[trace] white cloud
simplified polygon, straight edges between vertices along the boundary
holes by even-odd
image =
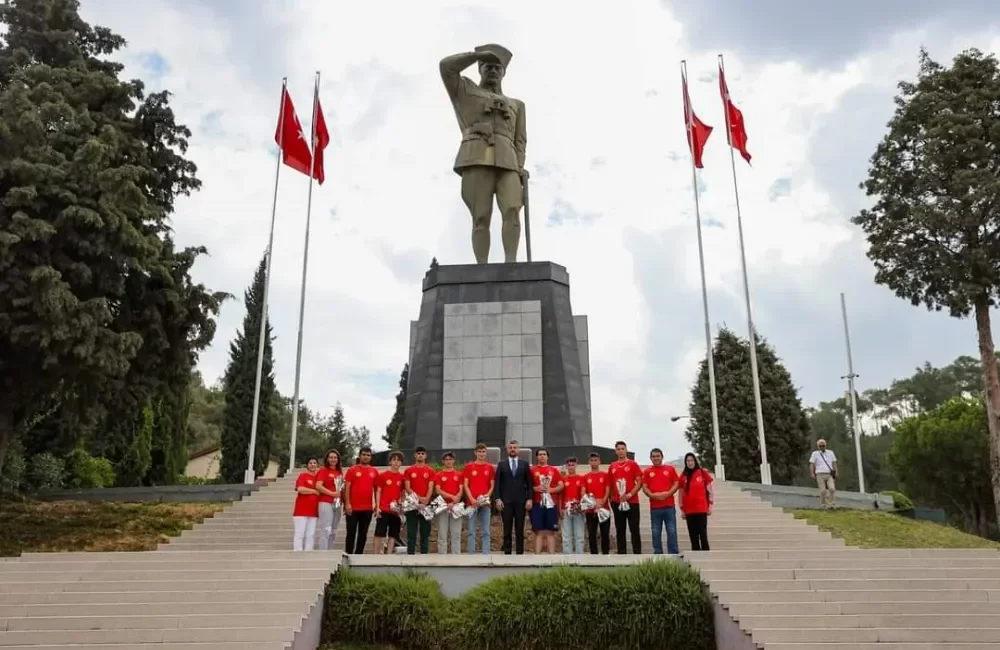
[[[690,178],[679,91],[679,60],[688,58],[694,106],[701,118],[716,128],[706,153],[702,215],[723,227],[705,227],[705,245],[714,324],[728,317],[736,332],[745,332],[742,304],[731,173],[715,76],[716,55],[685,42],[684,28],[660,2],[601,3],[480,2],[406,3],[322,3],[286,0],[235,8],[241,19],[188,2],[92,0],[84,6],[85,18],[113,28],[131,41],[122,57],[129,75],[144,76],[141,53],[158,52],[170,67],[159,83],[174,92],[174,111],[195,130],[190,156],[198,163],[205,189],[179,203],[174,225],[181,243],[206,245],[212,254],[195,268],[198,280],[241,296],[266,246],[275,161],[270,152],[280,81],[258,70],[284,69],[303,124],[309,124],[313,70],[322,70],[322,100],[332,135],[325,186],[314,188],[302,396],[321,411],[340,400],[353,423],[366,424],[377,438],[393,411],[396,380],[407,353],[408,322],[418,314],[421,276],[433,255],[445,264],[471,261],[468,216],[459,199],[459,179],[450,169],[458,142],[454,116],[437,74],[441,56],[495,40],[515,52],[504,90],[527,102],[534,253],[568,267],[575,312],[590,314],[596,443],[627,438],[640,453],[656,444],[672,458],[686,451],[679,422],[665,434],[665,419],[686,409],[688,388],[704,349],[700,303],[671,301],[676,293],[699,295]],[[839,136],[817,132],[853,89],[868,86],[891,91],[896,81],[914,72],[917,42],[928,37],[950,53],[962,39],[924,31],[895,35],[885,46],[832,69],[820,69],[792,60],[759,60],[726,51],[730,91],[747,118],[753,167],[736,158],[753,294],[794,294],[799,305],[835,303],[841,287],[830,275],[845,247],[858,246],[858,235],[820,179],[811,156],[814,138]],[[307,181],[286,167],[281,172],[271,308],[279,388],[292,393]],[[215,344],[201,362],[208,377],[222,374],[229,340],[244,317],[240,302],[225,306]],[[839,393],[838,371],[799,360],[803,390],[816,396]],[[644,278],[636,241],[669,259],[672,277]],[[758,314],[759,320],[786,324],[789,332],[806,327],[790,304],[787,312]],[[912,357],[894,359],[893,368],[914,366],[926,358],[929,335],[915,338]],[[590,218],[547,224],[555,207],[567,205]],[[790,188],[787,196],[770,202],[771,187],[780,180]],[[781,353],[786,330],[765,332]],[[966,334],[949,349],[973,349]],[[494,258],[500,256],[498,224],[494,225]],[[870,272],[849,276],[870,286]]]

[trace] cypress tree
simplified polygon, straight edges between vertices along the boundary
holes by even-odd
[[[722,458],[728,480],[760,482],[760,449],[753,392],[748,340],[739,337],[726,328],[722,328],[714,343],[714,356],[720,436],[722,447]],[[771,346],[758,337],[757,355],[767,451],[773,483],[791,485],[797,467],[806,463],[810,445],[808,420],[788,371],[781,363]],[[704,466],[714,467],[715,449],[712,425],[707,363],[704,359],[691,392],[689,425],[685,435]]]
[[[262,317],[266,262],[266,254],[258,266],[251,286],[246,290],[244,300],[246,311],[242,328],[230,345],[230,356],[224,379],[225,406],[223,414],[220,473],[224,481],[231,483],[242,482],[247,463],[252,423],[259,337]],[[263,369],[254,464],[255,473],[259,476],[263,474],[269,462],[274,435],[273,419],[268,416],[268,408],[276,393],[273,371],[272,331],[268,320],[266,327]]]

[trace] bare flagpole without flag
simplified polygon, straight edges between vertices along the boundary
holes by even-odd
[[[264,288],[262,301],[255,384],[252,422],[248,453],[248,460],[244,480],[246,484],[253,484],[255,480],[254,460],[259,417],[264,355],[265,351],[268,313],[269,286],[270,282],[278,189],[278,183],[283,160],[284,106],[284,100],[287,89],[287,76],[282,81],[281,101],[279,110],[277,159],[269,237],[266,255]]]
[[[696,168],[694,122],[693,110],[688,92],[686,61],[681,61],[681,69],[684,99],[685,121],[691,156],[692,179],[697,230],[697,237],[704,318],[704,325],[710,395],[711,413],[715,451],[715,477],[720,480],[725,480],[725,471],[722,459],[714,365],[714,358],[708,302],[699,196],[698,180]]]
[[[315,171],[317,114],[320,74],[317,70],[315,78],[314,97],[312,115],[311,136],[310,140],[312,154],[310,158],[309,188],[307,198],[307,208],[301,288],[297,340],[294,388],[292,405],[293,409],[290,443],[289,467],[294,467],[297,436],[302,353],[304,312],[306,295],[311,214],[311,202]]]
[[[768,486],[772,483],[769,463],[768,463],[757,357],[756,334],[753,319],[745,249],[743,228],[738,189],[733,142],[733,126],[730,117],[730,98],[726,86],[724,100],[724,108],[731,161],[737,219],[741,266],[749,335],[749,343],[752,379],[758,433],[761,458],[761,483]],[[724,62],[723,57],[720,53],[718,57],[720,74],[724,76]]]
[[[845,295],[842,291],[840,295],[841,308],[844,328],[848,368],[848,375],[847,375],[851,409],[851,427],[854,440],[859,484],[859,491],[865,494],[865,488],[861,442],[861,433],[857,410],[856,390],[854,381],[857,376],[854,372],[846,305]]]

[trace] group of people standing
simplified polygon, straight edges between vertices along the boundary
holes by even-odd
[[[588,459],[589,471],[580,472],[577,457],[564,459],[564,471],[550,464],[546,448],[536,450],[534,464],[521,460],[518,441],[507,444],[507,457],[494,466],[486,460],[487,447],[480,443],[475,450],[475,460],[456,470],[452,452],[442,455],[440,471],[428,464],[426,449],[417,447],[412,464],[403,470],[403,453],[391,452],[389,468],[380,472],[371,465],[371,449],[362,449],[355,465],[344,470],[338,451],[327,452],[322,466],[312,458],[296,483],[294,550],[313,550],[317,536],[319,549],[332,549],[342,511],[346,519],[346,553],[364,554],[371,521],[375,519],[374,544],[376,553],[393,553],[405,521],[407,554],[428,553],[432,519],[437,525],[437,553],[460,553],[463,525],[467,521],[466,552],[475,553],[477,539],[481,553],[491,553],[490,517],[495,507],[502,520],[503,554],[523,554],[527,518],[534,533],[534,552],[556,553],[555,532],[562,531],[562,553],[593,553],[609,554],[611,520],[615,522],[617,554],[627,554],[629,537],[633,554],[642,554],[639,491],[648,497],[654,554],[663,554],[663,530],[667,537],[666,553],[678,554],[676,510],[686,522],[693,550],[708,550],[707,523],[714,499],[711,474],[700,467],[694,454],[687,454],[681,472],[663,461],[663,451],[654,448],[650,454],[651,465],[644,469],[628,457],[626,442],[615,443],[617,459],[602,471],[600,455],[591,452]]]

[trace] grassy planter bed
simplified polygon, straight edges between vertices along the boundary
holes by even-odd
[[[498,578],[479,585],[456,599],[445,598],[436,580],[416,572],[399,575],[360,575],[342,569],[328,587],[324,612],[323,641],[331,648],[397,648],[401,650],[661,650],[681,648],[688,650],[715,650],[712,605],[695,572],[680,562],[649,562],[641,564],[604,570],[563,567]]]

